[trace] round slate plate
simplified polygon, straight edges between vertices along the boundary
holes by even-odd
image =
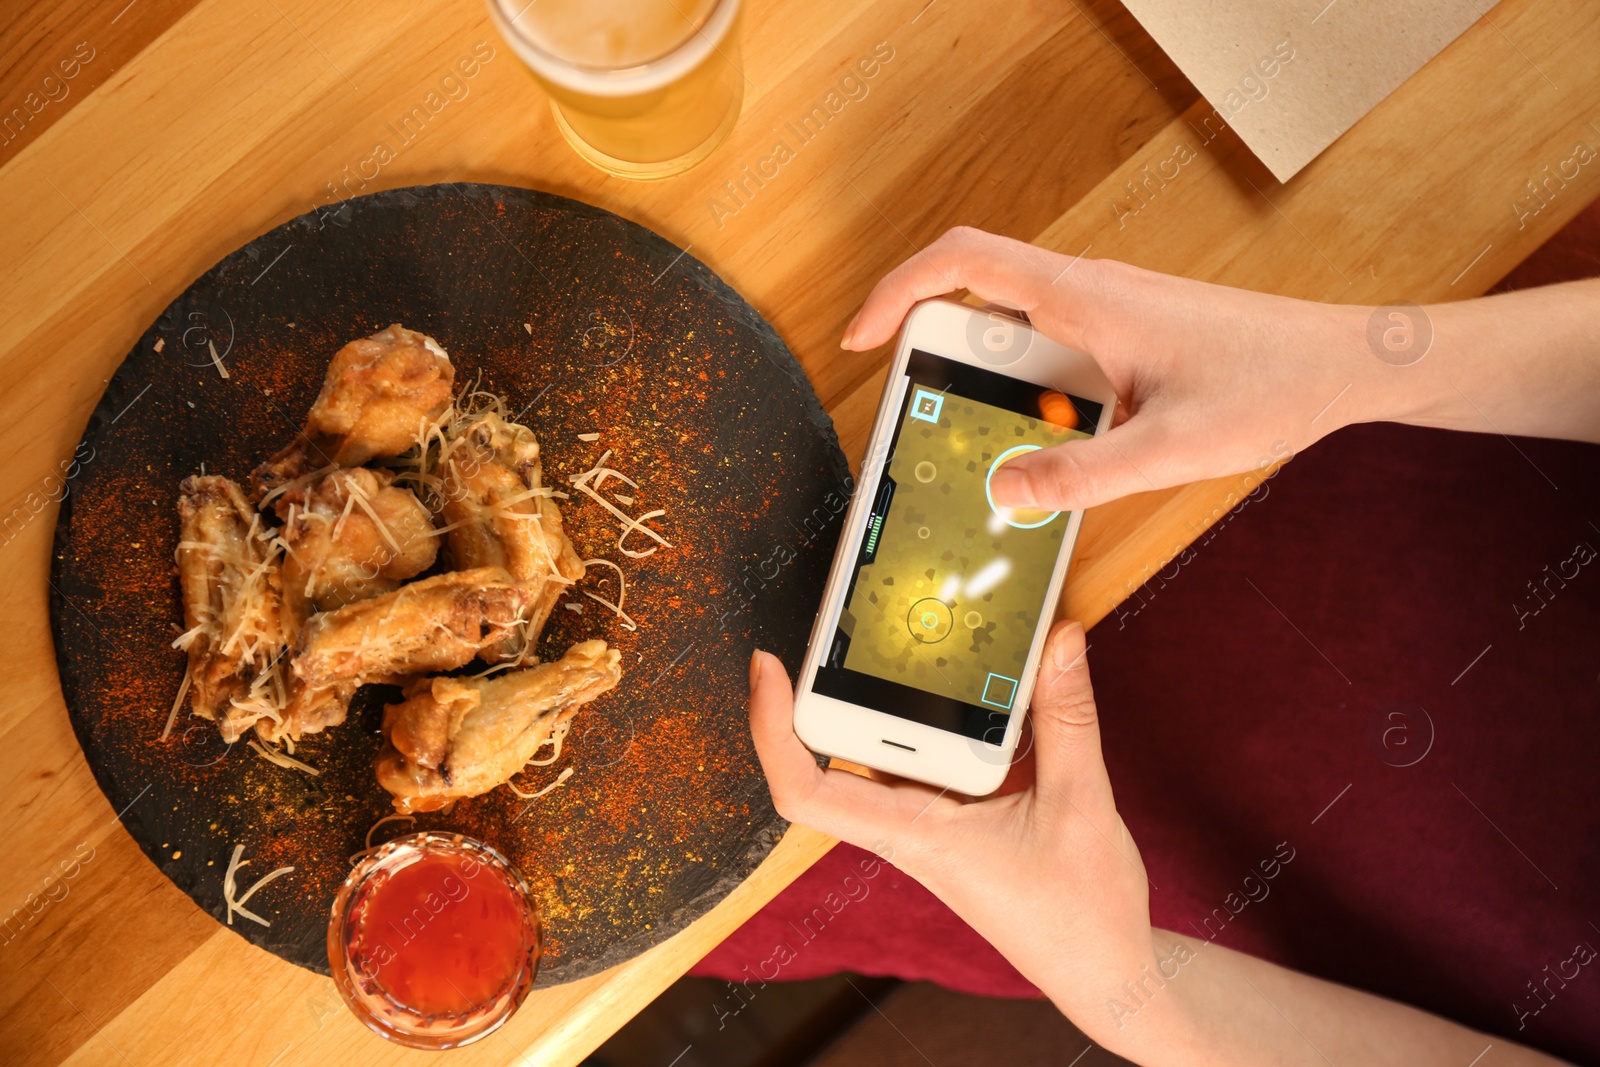
[[[325,933],[330,903],[371,826],[392,809],[372,772],[386,687],[364,687],[344,725],[304,740],[296,755],[323,772],[315,778],[270,764],[242,743],[225,747],[212,724],[182,714],[169,740],[158,739],[185,668],[170,644],[182,616],[175,568],[177,484],[203,468],[238,479],[296,434],[335,350],[394,321],[435,336],[452,355],[459,379],[503,395],[542,441],[547,483],[560,485],[613,449],[612,464],[639,483],[634,510],[667,509],[652,525],[675,545],[640,561],[616,551],[617,524],[597,504],[575,495],[562,509],[580,555],[613,559],[624,567],[633,633],[592,600],[571,597],[584,611],[556,610],[539,646],[544,659],[589,636],[603,636],[623,652],[622,684],[579,714],[560,761],[518,777],[525,792],[574,767],[569,783],[530,805],[503,788],[417,820],[415,829],[455,829],[501,848],[525,874],[542,904],[549,944],[539,984],[573,981],[630,958],[700,917],[751,872],[783,833],[753,752],[744,711],[748,657],[758,644],[798,667],[852,483],[832,426],[791,353],[758,314],[705,266],[653,233],[611,213],[553,195],[503,186],[452,184],[385,191],[290,221],[233,253],[193,284],[140,339],[105,391],[80,445],[56,532],[50,608],[66,708],[97,781],[147,856],[202,908],[224,921],[223,877],[235,844],[246,848],[240,888],[282,864],[296,867],[250,900],[270,928],[235,916],[233,930],[286,960],[326,974]],[[616,586],[595,567],[585,585],[611,596]],[[375,843],[411,829],[392,822],[377,829]]]

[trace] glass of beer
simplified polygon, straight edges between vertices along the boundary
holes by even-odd
[[[738,119],[744,88],[738,45],[739,0],[488,0],[489,11],[500,32],[548,93],[557,127],[577,152],[600,169],[629,179],[654,180],[684,172],[706,158],[725,138]]]

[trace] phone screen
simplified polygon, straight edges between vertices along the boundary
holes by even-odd
[[[862,489],[871,486],[872,502],[829,648],[812,685],[815,692],[994,744],[1002,743],[1071,513],[997,508],[988,492],[992,472],[1017,455],[1092,435],[1100,419],[1102,404],[913,349],[887,459],[875,474],[863,471]]]

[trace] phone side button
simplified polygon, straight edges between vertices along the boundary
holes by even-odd
[[[882,743],[896,748],[911,752],[917,751],[917,748],[887,739],[880,739]]]

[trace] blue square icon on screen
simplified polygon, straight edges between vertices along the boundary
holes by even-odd
[[[938,423],[944,398],[941,394],[925,389],[919,388],[914,395],[910,409],[910,417],[916,419],[936,424]]]
[[[989,672],[981,699],[986,704],[1009,710],[1015,697],[1018,683],[1017,679]]]

